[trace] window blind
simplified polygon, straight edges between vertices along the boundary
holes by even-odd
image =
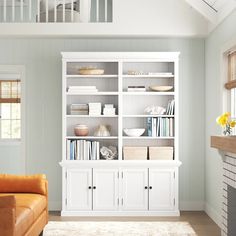
[[[21,95],[20,97],[21,91],[20,84],[20,80],[0,80],[0,103],[20,103],[21,101]]]
[[[228,81],[225,85],[226,89],[231,89],[236,88],[236,51],[233,52],[228,55]]]

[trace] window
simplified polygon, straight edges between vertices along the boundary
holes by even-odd
[[[21,137],[21,85],[20,76],[18,75],[8,75],[10,74],[5,75],[1,74],[0,77],[0,139],[3,140],[7,140],[20,139]]]
[[[225,85],[225,88],[229,90],[230,92],[230,99],[231,115],[233,119],[236,119],[236,51],[235,51],[228,53],[228,81]],[[235,128],[234,130],[234,134],[236,134]]]

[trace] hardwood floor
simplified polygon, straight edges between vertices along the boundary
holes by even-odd
[[[195,231],[198,236],[220,236],[220,228],[209,218],[205,212],[181,212],[181,216],[179,217],[61,217],[59,212],[50,212],[49,216],[49,220],[52,221],[185,221],[189,223]]]

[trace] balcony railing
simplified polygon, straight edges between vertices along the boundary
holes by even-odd
[[[112,22],[113,16],[113,0],[0,0],[0,23],[21,23],[25,22],[38,23],[47,23],[68,22],[72,23],[87,22],[99,23],[100,22]]]

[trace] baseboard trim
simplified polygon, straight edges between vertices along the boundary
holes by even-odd
[[[49,201],[49,211],[61,211],[62,207],[61,205],[61,201]]]
[[[208,216],[221,228],[221,213],[219,213],[207,203],[205,203],[205,211]]]
[[[180,211],[204,211],[205,209],[204,205],[205,207],[205,205],[203,201],[180,201]]]

